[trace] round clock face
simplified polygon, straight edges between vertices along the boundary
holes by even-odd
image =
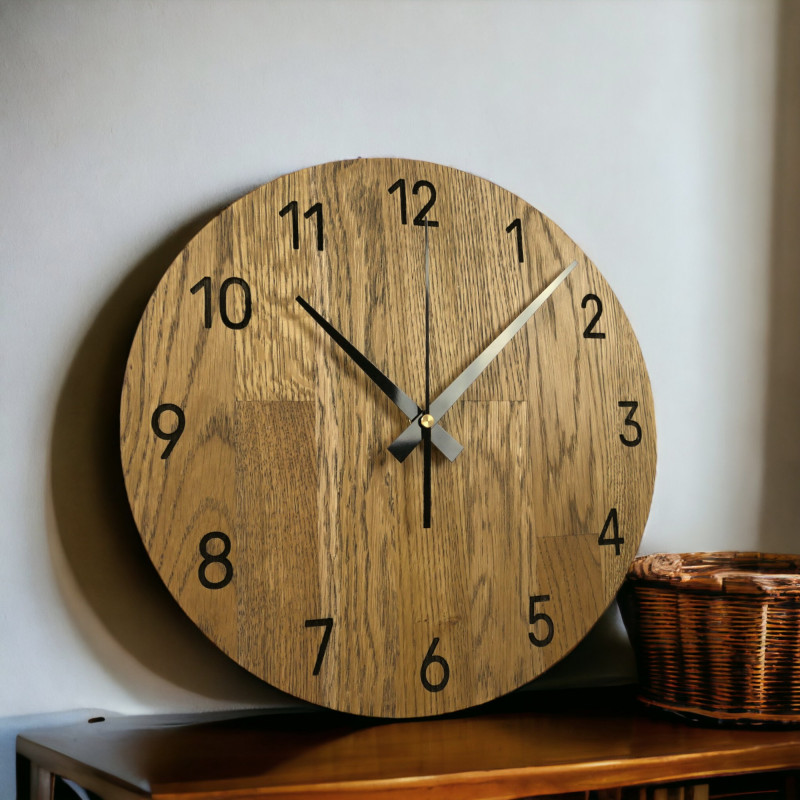
[[[655,425],[650,385],[637,340],[612,289],[575,243],[534,207],[486,180],[436,164],[396,159],[364,159],[318,166],[279,178],[246,195],[209,223],[169,268],[145,310],[127,364],[121,411],[121,457],[132,510],[149,555],[177,602],[210,639],[246,669],[286,692],[319,704],[359,714],[400,717],[437,714],[488,701],[533,679],[572,649],[611,602],[640,543],[649,509],[655,474]]]

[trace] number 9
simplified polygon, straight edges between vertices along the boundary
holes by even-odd
[[[182,434],[185,427],[185,417],[181,408],[174,404],[166,403],[158,406],[153,413],[151,420],[151,426],[156,436],[169,442],[161,455],[161,459],[167,459],[178,440]],[[177,422],[176,426],[170,431],[165,431],[161,426],[161,417],[165,412],[170,412],[175,415]]]

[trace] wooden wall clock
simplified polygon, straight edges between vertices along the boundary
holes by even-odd
[[[454,168],[403,159],[361,159],[325,164],[281,177],[245,195],[208,224],[169,267],[144,312],[129,356],[121,404],[121,458],[132,512],[153,563],[180,606],[211,640],[246,669],[284,691],[318,704],[359,714],[398,717],[440,714],[487,701],[530,681],[571,651],[611,602],[642,537],[654,486],[656,435],[651,388],[636,336],[610,287],[579,247],[545,216],[511,192]]]

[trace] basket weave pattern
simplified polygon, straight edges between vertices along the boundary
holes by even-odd
[[[634,563],[618,600],[636,653],[642,699],[648,703],[687,714],[748,723],[800,723],[800,556],[729,552],[725,553],[661,554],[639,558]]]

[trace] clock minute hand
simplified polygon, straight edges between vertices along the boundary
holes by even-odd
[[[430,405],[429,413],[437,423],[482,373],[502,350],[546,301],[577,265],[577,261],[573,261],[466,367]],[[389,450],[399,461],[403,461],[422,440],[422,429],[415,419],[389,446]]]
[[[305,300],[298,294],[296,301],[344,351],[399,409],[404,413],[409,420],[415,420],[421,417],[423,413],[419,406],[353,345],[330,323]],[[454,460],[464,447],[440,426],[435,426],[431,433],[431,441],[450,461]]]
[[[431,404],[430,411],[435,420],[441,418],[455,403],[488,366],[501,351],[524,326],[534,314],[547,300],[577,265],[577,261],[573,261],[493,340]]]

